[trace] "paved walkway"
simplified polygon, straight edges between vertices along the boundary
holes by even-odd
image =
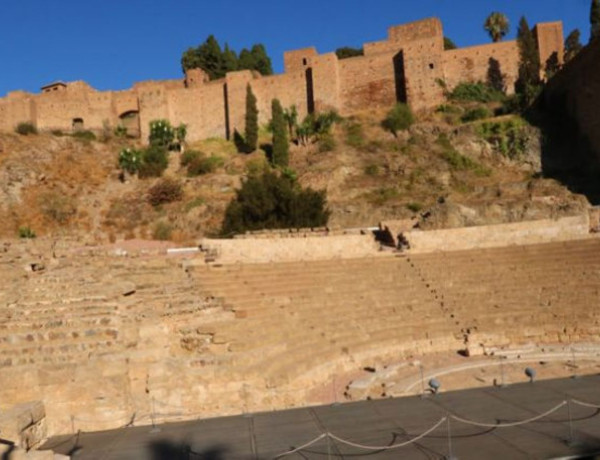
[[[600,375],[574,379],[553,380],[514,385],[503,388],[489,388],[450,392],[424,398],[416,397],[367,401],[345,404],[167,424],[156,427],[139,427],[53,438],[44,446],[61,453],[71,454],[73,459],[133,460],[138,459],[164,460],[171,459],[243,460],[272,459],[280,454],[302,445],[328,432],[354,443],[373,446],[389,446],[405,442],[425,432],[450,415],[451,448],[448,441],[448,424],[445,420],[435,430],[415,443],[396,449],[369,450],[344,444],[337,440],[323,437],[309,447],[282,459],[440,459],[448,456],[450,449],[456,459],[542,459],[567,457],[580,458],[600,452],[600,409],[583,406],[573,402],[560,406],[561,402],[575,400],[600,406]],[[476,426],[457,421],[453,416],[488,424],[517,422],[533,418],[557,407],[550,415],[530,423],[505,428]]]

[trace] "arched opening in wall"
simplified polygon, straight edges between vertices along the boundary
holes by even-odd
[[[406,82],[405,71],[404,58],[403,51],[401,51],[395,55],[393,59],[395,80],[396,98],[397,102],[407,103]]]
[[[123,113],[119,116],[119,126],[125,130],[127,136],[136,137],[140,137],[140,126],[139,111],[135,110],[131,110]]]
[[[79,131],[84,129],[84,122],[83,118],[74,118],[72,121],[72,127],[73,131]]]
[[[307,107],[308,114],[313,114],[315,110],[314,95],[313,72],[312,68],[307,68],[305,72],[306,82]]]

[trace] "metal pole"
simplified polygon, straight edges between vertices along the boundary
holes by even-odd
[[[569,424],[569,444],[572,445],[574,444],[574,437],[572,420],[571,407],[571,401],[569,398],[567,401],[568,416]]]
[[[571,349],[573,368],[573,378],[578,378],[577,370],[577,366],[576,362],[575,353],[573,348],[571,344]]]
[[[333,377],[333,383],[332,381],[333,386],[332,391],[333,389],[333,396],[334,404],[337,403],[336,385],[336,375],[334,372]]]
[[[505,387],[505,383],[504,364],[504,358],[502,357],[500,357],[501,361],[500,365],[501,371],[501,387]]]
[[[421,396],[425,396],[424,377],[423,367],[421,363],[419,363],[420,374],[421,382]]]
[[[455,458],[453,455],[452,447],[451,432],[451,418],[449,412],[447,415],[447,424],[448,444],[448,460],[454,460]]]
[[[155,419],[154,415],[155,411],[155,399],[156,398],[152,397],[151,404],[151,414],[152,426],[154,430],[156,428],[155,423]]]

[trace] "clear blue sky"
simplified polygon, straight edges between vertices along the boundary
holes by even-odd
[[[462,47],[490,41],[481,25],[491,11],[503,11],[511,21],[510,38],[514,36],[520,15],[525,15],[531,24],[559,19],[564,22],[565,35],[575,27],[581,28],[584,44],[589,38],[589,0],[260,0],[11,0],[2,2],[0,34],[0,97],[17,88],[37,92],[41,85],[56,80],[84,80],[99,89],[126,89],[139,80],[181,78],[180,59],[182,51],[203,41],[211,33],[237,50],[258,42],[266,44],[276,72],[282,71],[282,55],[285,50],[314,46],[321,52],[332,51],[341,46],[359,46],[364,42],[385,39],[386,27],[436,15],[443,20],[445,34]]]

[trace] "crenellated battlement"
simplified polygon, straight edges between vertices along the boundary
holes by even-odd
[[[444,51],[442,22],[437,18],[428,18],[416,22],[389,27],[387,39],[364,44],[364,55],[341,60],[333,53],[319,54],[314,47],[284,52],[284,73],[266,77],[251,71],[229,72],[224,79],[210,81],[207,74],[199,69],[190,69],[183,79],[139,82],[126,91],[98,91],[84,82],[56,82],[43,86],[40,95],[15,91],[0,99],[0,130],[11,131],[21,122],[33,123],[39,130],[59,130],[67,132],[84,129],[99,131],[123,125],[131,134],[147,138],[149,121],[160,118],[168,119],[173,124],[185,123],[188,127],[188,139],[194,141],[209,137],[230,138],[234,130],[243,131],[246,87],[250,83],[257,98],[260,124],[269,122],[271,100],[277,97],[285,108],[295,105],[301,118],[309,113],[333,109],[345,116],[368,109],[390,107],[398,101],[407,103],[416,111],[428,110],[444,102],[444,94],[439,82],[444,81],[449,89],[464,81],[485,81],[491,58],[498,62],[507,82],[507,92],[512,92],[517,78],[519,54],[516,41],[508,41],[448,51]],[[542,63],[555,53],[561,63],[563,52],[562,22],[537,24],[535,31]]]

